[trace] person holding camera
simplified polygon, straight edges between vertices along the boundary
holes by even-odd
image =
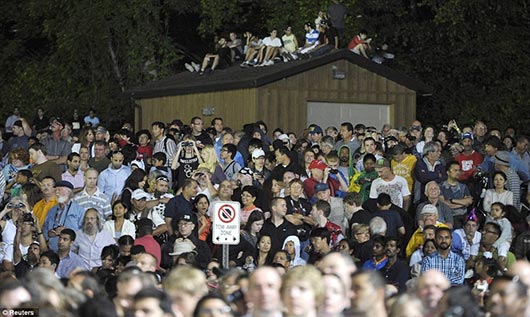
[[[13,265],[21,261],[14,261],[14,246],[22,246],[21,254],[24,255],[26,254],[31,243],[38,239],[43,245],[45,248],[46,244],[40,226],[31,212],[28,208],[28,203],[21,197],[15,197],[8,203],[0,214],[0,226],[2,230],[2,249],[0,257],[1,257],[3,269],[7,271],[15,271],[15,266]],[[17,231],[21,231],[18,243],[15,243],[15,238],[17,234]],[[9,219],[2,219],[7,215],[9,215]]]
[[[185,179],[191,178],[198,167],[203,161],[200,154],[194,137],[190,135],[184,136],[184,140],[177,145],[177,151],[175,155],[172,160],[171,169],[177,171],[177,182],[176,187],[179,188],[181,187]]]

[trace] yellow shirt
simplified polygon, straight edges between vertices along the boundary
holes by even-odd
[[[34,205],[33,210],[33,214],[38,218],[39,224],[42,227],[46,218],[48,212],[51,208],[57,204],[57,201],[55,195],[50,201],[46,201],[45,198],[44,198],[40,200]]]
[[[407,182],[408,187],[410,192],[413,193],[413,186],[414,182],[413,173],[414,169],[417,159],[414,155],[407,154],[401,163],[394,160],[391,161],[391,165],[393,173],[404,178]]]
[[[408,243],[406,249],[406,254],[407,258],[409,258],[423,243],[423,230],[420,226],[413,234]],[[449,228],[444,223],[439,222],[434,226],[438,227]]]

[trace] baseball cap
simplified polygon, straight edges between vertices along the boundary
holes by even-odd
[[[375,168],[381,168],[386,167],[390,168],[391,166],[390,161],[388,159],[384,158],[379,158],[376,162]]]
[[[66,187],[73,191],[74,187],[72,183],[68,181],[61,180],[61,181],[56,182],[54,187],[56,188],[61,187]]]
[[[98,126],[96,130],[96,134],[105,134],[107,133],[107,129],[102,126]]]
[[[278,139],[282,141],[289,141],[289,138],[287,134],[282,134],[280,135],[279,135]]]
[[[309,134],[318,134],[316,133],[322,134],[323,132],[322,128],[320,126],[316,125],[311,125],[309,128]]]
[[[132,193],[131,198],[134,199],[139,200],[143,199],[147,199],[150,198],[150,195],[143,190],[141,189],[137,189]]]
[[[434,205],[430,204],[426,204],[422,209],[421,213],[419,214],[434,214],[438,212],[437,208]]]
[[[309,169],[317,169],[326,170],[324,169],[328,166],[323,162],[315,159],[316,160],[311,161],[310,166],[309,164]]]
[[[461,138],[462,140],[467,139],[473,140],[474,138],[473,139],[473,134],[468,132],[465,133],[461,135],[463,136]]]
[[[64,119],[63,119],[60,117],[54,117],[56,118],[52,118],[51,122],[54,123],[52,122],[56,121],[64,127],[65,126],[65,122]]]
[[[315,194],[322,191],[329,190],[329,186],[325,183],[317,183],[314,188],[315,190]]]
[[[263,157],[265,156],[265,152],[261,149],[258,148],[256,149],[252,152],[252,158],[256,158]]]
[[[193,214],[189,213],[180,213],[177,217],[177,223],[182,220],[189,222],[195,222],[195,218]]]

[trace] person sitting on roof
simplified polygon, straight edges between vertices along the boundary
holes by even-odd
[[[218,41],[217,50],[216,54],[209,53],[204,57],[202,65],[199,74],[204,75],[206,69],[209,65],[211,68],[211,72],[218,68],[222,69],[228,67],[231,63],[231,49],[227,46],[227,42],[225,38],[221,37]]]
[[[230,39],[230,40],[227,44],[231,51],[231,60],[232,62],[237,61],[244,59],[243,50],[243,45],[242,40],[238,38],[237,33],[231,31],[229,35]]]
[[[253,66],[257,63],[257,59],[256,57],[259,51],[259,49],[262,45],[262,40],[257,37],[259,36],[254,35],[251,33],[247,31],[244,35],[246,39],[246,44],[244,47],[245,60],[240,66],[245,68],[246,67]]]
[[[296,55],[294,53],[297,51],[298,47],[298,42],[296,37],[292,32],[292,28],[291,26],[287,26],[282,37],[283,46],[281,49],[281,55],[283,58],[285,62],[295,59],[296,59]]]
[[[260,66],[270,66],[274,64],[273,60],[279,53],[282,46],[281,40],[277,36],[277,29],[271,29],[270,36],[263,39],[263,44],[259,52],[258,58],[258,62]]]
[[[315,48],[319,43],[318,38],[319,40],[319,33],[318,31],[314,29],[313,24],[310,22],[306,22],[304,25],[304,29],[306,32],[306,36],[305,34],[306,41],[303,47],[300,48],[299,51],[300,54],[307,54]]]
[[[368,58],[367,51],[371,49],[370,46],[371,38],[367,38],[367,31],[363,29],[361,29],[358,34],[354,36],[348,45],[348,49],[356,54],[364,56],[366,58]]]

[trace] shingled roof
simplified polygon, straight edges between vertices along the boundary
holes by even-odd
[[[272,66],[265,67],[243,68],[235,65],[226,69],[218,70],[204,76],[199,76],[198,73],[182,72],[164,79],[147,83],[142,86],[128,90],[125,94],[136,99],[151,98],[217,91],[260,87],[267,84],[340,60],[346,60],[379,75],[415,91],[420,95],[432,95],[432,88],[425,84],[391,68],[373,62],[347,50],[342,49],[320,57],[316,57],[305,60],[299,60],[286,63],[278,63]]]

